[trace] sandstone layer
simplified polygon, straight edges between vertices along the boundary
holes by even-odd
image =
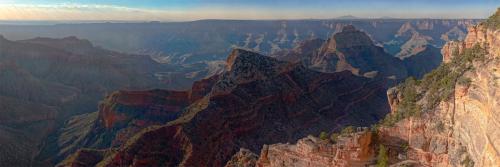
[[[382,134],[389,136],[381,139],[386,139],[392,137],[402,139],[408,142],[410,150],[408,158],[419,161],[421,164],[431,166],[462,166],[465,159],[469,156],[473,161],[476,166],[497,166],[500,162],[500,131],[497,130],[500,128],[500,111],[498,110],[500,98],[498,85],[500,72],[498,72],[500,51],[500,30],[488,28],[482,24],[470,27],[469,33],[464,41],[453,42],[447,43],[443,49],[444,62],[449,64],[452,58],[467,49],[471,49],[475,45],[479,45],[488,51],[485,60],[473,61],[473,68],[465,73],[463,76],[470,79],[469,84],[463,84],[457,83],[452,97],[448,100],[441,102],[432,112],[426,113],[421,117],[414,117],[401,121],[391,128],[381,128]],[[394,90],[388,94],[392,109],[396,108],[401,95]]]

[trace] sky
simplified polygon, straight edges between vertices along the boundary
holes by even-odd
[[[365,18],[378,18],[382,17],[403,18],[486,18],[494,12],[500,5],[500,0],[63,0],[0,0],[0,20],[28,20],[32,21],[41,20],[63,20],[82,21],[86,20],[147,21],[183,21],[207,19],[326,19],[349,15]]]

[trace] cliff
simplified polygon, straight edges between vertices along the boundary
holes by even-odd
[[[458,78],[452,82],[450,96],[440,100],[436,98],[437,105],[427,111],[423,110],[422,115],[406,118],[396,123],[391,127],[380,128],[381,137],[388,144],[391,138],[396,138],[408,142],[409,147],[408,158],[417,161],[422,165],[433,166],[497,166],[500,162],[500,142],[499,138],[500,134],[498,121],[500,114],[498,103],[500,99],[498,85],[498,73],[500,50],[500,30],[486,26],[484,23],[469,28],[469,33],[464,41],[458,41],[447,43],[443,49],[444,65],[456,70],[465,68]],[[405,96],[402,89],[396,89],[388,94],[394,116],[398,114]],[[420,105],[425,107],[433,95],[427,93],[422,96],[421,100],[416,100]],[[474,57],[474,54],[482,53],[484,49],[484,54],[479,57]],[[462,61],[470,61],[470,64],[463,64]],[[416,89],[423,89],[428,92],[423,86]]]
[[[81,154],[77,152],[80,148],[93,149],[108,149],[122,146],[128,139],[143,129],[156,125],[161,125],[178,118],[181,114],[184,108],[190,104],[199,100],[208,93],[219,76],[216,75],[209,78],[198,81],[194,83],[191,90],[187,91],[174,91],[160,90],[138,91],[117,91],[109,95],[100,103],[98,112],[76,116],[67,121],[63,128],[56,135],[54,140],[48,141],[47,152],[43,152],[41,159],[47,159],[53,162],[58,162],[65,158],[69,155],[75,153],[75,157],[88,155],[92,153]]]
[[[286,167],[290,166],[313,167],[329,167],[333,166],[344,167],[362,167],[373,162],[375,153],[372,146],[373,136],[371,132],[367,128],[363,129],[359,128],[357,132],[350,133],[339,137],[335,143],[317,138],[313,136],[309,136],[305,138],[298,140],[296,144],[282,144],[264,145],[259,158],[257,162],[257,166],[262,167]]]

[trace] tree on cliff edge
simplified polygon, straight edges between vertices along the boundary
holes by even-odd
[[[389,158],[388,157],[387,150],[384,145],[381,144],[379,148],[379,153],[377,159],[377,167],[387,167],[389,166],[388,162]]]

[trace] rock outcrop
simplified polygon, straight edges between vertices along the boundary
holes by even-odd
[[[342,31],[335,34],[325,42],[322,40],[316,39],[300,43],[297,47],[290,51],[286,51],[277,53],[272,56],[282,60],[296,62],[301,61],[303,64],[312,69],[323,72],[332,72],[349,71],[356,75],[363,76],[371,78],[375,77],[386,78],[392,78],[397,80],[401,80],[407,77],[407,71],[402,61],[385,52],[383,48],[375,45],[370,37],[366,33],[356,29],[353,25],[348,25],[343,27]]]
[[[258,155],[257,155],[249,150],[247,149],[241,148],[239,152],[238,152],[229,160],[225,166],[226,167],[255,167],[257,163]]]
[[[488,52],[492,55],[499,55],[500,53],[500,38],[500,32],[496,29],[489,28],[483,24],[478,25],[469,27],[468,34],[464,41],[456,41],[447,43],[443,48],[442,52],[444,58],[444,62],[449,62],[454,52],[462,53],[465,48],[472,48],[476,44],[480,45],[487,48]]]
[[[451,61],[453,54],[460,53],[462,53],[465,47],[465,43],[460,41],[451,41],[447,43],[446,43],[441,50],[441,52],[443,56],[443,61],[444,63],[448,63]]]
[[[326,140],[322,140],[313,136],[309,136],[305,138],[298,140],[296,144],[281,144],[265,145],[261,152],[257,166],[262,167],[286,167],[290,166],[311,167],[330,167],[334,166],[341,167],[362,167],[366,164],[371,164],[374,160],[374,150],[372,146],[374,140],[372,138],[372,132],[365,128],[366,129],[361,129],[357,132],[338,137],[336,144]]]

